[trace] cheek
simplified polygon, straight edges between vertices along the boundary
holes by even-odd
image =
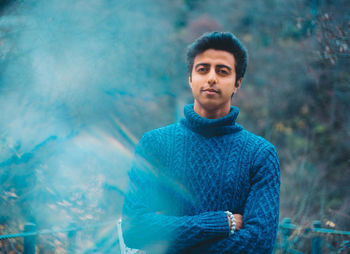
[[[192,78],[192,83],[196,84],[196,83],[200,82],[201,78],[201,77],[197,75],[193,75]]]
[[[228,82],[225,86],[225,92],[229,94],[232,94],[232,92],[235,92],[235,88],[234,83],[230,82]]]
[[[202,83],[200,79],[196,77],[192,77],[191,88],[195,90],[195,89],[199,89]]]

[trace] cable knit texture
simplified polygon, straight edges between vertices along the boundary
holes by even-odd
[[[146,250],[147,253],[271,253],[275,242],[279,215],[280,170],[278,157],[274,146],[266,140],[247,131],[237,124],[238,108],[232,106],[230,113],[224,117],[217,119],[204,118],[195,113],[192,104],[184,107],[185,118],[178,123],[147,132],[141,139],[135,150],[135,158],[129,174],[129,186],[124,200],[122,228],[125,242],[128,247]],[[235,213],[243,214],[244,228],[229,236],[228,218],[224,211],[228,210]]]

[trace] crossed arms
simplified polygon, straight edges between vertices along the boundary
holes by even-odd
[[[148,250],[159,253],[270,253],[273,249],[278,224],[279,206],[279,164],[277,154],[273,146],[269,145],[262,146],[256,153],[251,173],[250,189],[243,213],[243,228],[237,227],[238,231],[229,236],[229,220],[225,211],[207,211],[192,216],[168,215],[158,211],[157,196],[159,182],[156,177],[157,173],[153,170],[151,165],[148,161],[152,160],[144,149],[141,140],[135,152],[136,158],[129,173],[130,181],[123,208],[123,232],[126,245],[132,248]],[[235,215],[238,226],[240,222],[239,215]]]

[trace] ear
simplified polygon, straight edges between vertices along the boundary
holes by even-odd
[[[188,77],[189,86],[192,88],[192,79],[190,75]]]
[[[234,85],[233,90],[233,94],[232,92],[231,98],[236,92],[237,94],[237,92],[239,89],[241,85],[242,79],[241,77],[239,80],[238,79]]]
[[[240,78],[240,79],[236,81],[235,88],[236,86],[237,90],[241,87],[242,78]]]

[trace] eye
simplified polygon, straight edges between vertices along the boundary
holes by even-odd
[[[203,67],[199,67],[197,70],[198,73],[203,73],[207,72],[207,68]]]
[[[230,73],[225,69],[219,69],[217,70],[218,74],[223,75],[227,75]]]

